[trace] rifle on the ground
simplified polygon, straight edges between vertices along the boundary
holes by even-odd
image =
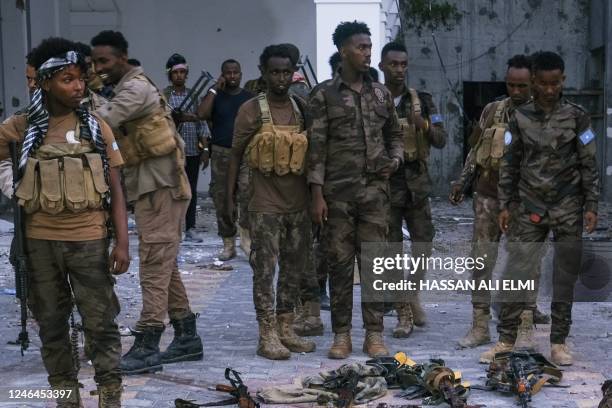
[[[358,372],[354,370],[348,370],[345,374],[337,377],[326,380],[323,384],[323,389],[333,392],[339,396],[334,403],[335,406],[343,408],[349,408],[354,406],[354,400],[357,393],[357,387],[360,377]]]
[[[14,268],[15,274],[16,296],[20,301],[20,308],[21,330],[16,341],[11,343],[20,345],[22,356],[29,346],[29,338],[27,330],[27,309],[28,287],[28,276],[27,259],[25,251],[25,242],[22,210],[18,203],[18,199],[14,193],[13,196],[14,237],[11,244],[10,257],[10,261]],[[16,142],[10,142],[9,148],[13,166],[13,185],[15,190],[15,184],[19,179],[19,161]]]
[[[401,352],[392,357],[384,357],[368,360],[365,364],[381,367],[389,388],[402,388],[404,391],[398,395],[407,399],[424,398],[424,405],[435,405],[446,402],[453,408],[475,408],[480,406],[467,405],[468,388],[467,384],[462,384],[460,374],[445,366],[445,362],[440,359],[431,359],[428,363],[418,364]]]
[[[532,352],[527,350],[518,350],[513,352],[497,353],[487,369],[487,379],[485,387],[476,387],[480,389],[491,390],[497,390],[504,393],[510,393],[516,395],[522,408],[527,408],[531,400],[532,396],[539,392],[546,383],[557,387],[562,378],[562,372],[558,368],[539,353]]]
[[[214,390],[222,392],[229,393],[232,397],[224,400],[202,404],[198,404],[191,401],[180,399],[175,399],[175,408],[189,408],[206,407],[230,405],[236,405],[240,408],[260,408],[259,404],[253,400],[248,391],[248,387],[244,384],[238,372],[228,367],[225,371],[225,378],[229,381],[231,385],[217,384]]]

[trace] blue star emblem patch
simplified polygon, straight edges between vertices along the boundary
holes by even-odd
[[[504,143],[506,146],[511,144],[513,139],[512,135],[510,131],[506,131],[504,135]]]

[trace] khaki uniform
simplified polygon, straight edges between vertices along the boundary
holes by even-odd
[[[382,85],[365,80],[361,92],[354,92],[339,76],[324,82],[314,89],[309,102],[309,111],[312,121],[309,131],[308,183],[321,185],[328,208],[328,218],[323,229],[323,240],[330,278],[332,329],[336,334],[350,331],[352,326],[353,286],[353,276],[355,257],[360,255],[362,242],[386,242],[388,237],[390,194],[388,181],[380,176],[380,170],[390,165],[394,157],[403,162],[403,148],[401,131],[390,94]],[[362,303],[362,312],[365,329],[380,333],[383,328],[383,304],[379,302]],[[372,273],[362,269],[360,273]]]
[[[82,319],[87,346],[84,350],[95,368],[95,380],[100,385],[121,383],[119,365],[121,345],[118,327],[114,320],[120,310],[118,300],[114,292],[114,279],[108,269],[108,232],[106,226],[108,212],[104,209],[102,196],[79,195],[93,200],[89,203],[75,199],[80,181],[86,179],[85,169],[69,174],[71,165],[87,160],[83,156],[72,160],[60,153],[53,159],[43,158],[43,154],[69,148],[89,150],[89,141],[69,144],[70,139],[78,140],[78,118],[74,114],[64,118],[50,118],[48,131],[40,148],[30,156],[29,164],[38,159],[38,171],[32,171],[36,166],[27,166],[17,194],[26,211],[25,223],[26,251],[29,272],[28,305],[38,325],[41,342],[41,353],[51,387],[68,388],[68,384],[76,384],[77,374],[74,370],[68,323],[74,300]],[[26,115],[17,115],[0,125],[0,161],[9,157],[8,141],[22,142],[27,124]],[[111,167],[121,166],[123,162],[110,129],[103,121],[99,121],[103,139],[106,145],[106,156]],[[62,177],[71,178],[71,186],[53,190],[53,183],[59,185]],[[42,183],[41,171],[47,176],[54,171],[58,174]],[[40,193],[27,195],[28,185]],[[101,167],[95,173],[104,180]],[[60,160],[65,164],[60,171],[57,164]],[[85,204],[77,210],[79,203]]]
[[[290,104],[270,108],[263,93],[241,105],[236,119],[232,149],[236,152],[244,152],[244,156],[251,168],[251,185],[249,203],[249,217],[252,243],[249,261],[253,271],[253,297],[258,321],[269,321],[276,315],[293,312],[301,281],[310,280],[310,286],[316,286],[316,276],[306,267],[311,257],[312,240],[310,218],[307,211],[308,195],[304,166],[307,143],[300,109],[295,101]],[[272,288],[277,263],[279,268],[276,291]],[[290,122],[281,125],[275,115],[291,118]],[[290,148],[280,140],[292,140]]]
[[[163,328],[166,314],[173,320],[180,320],[190,316],[191,311],[176,261],[181,238],[182,224],[191,197],[191,193],[184,167],[185,162],[182,139],[177,134],[167,108],[158,89],[145,77],[141,68],[137,67],[127,72],[114,89],[114,97],[96,111],[113,129],[126,162],[123,172],[128,202],[133,203],[139,236],[140,280],[143,298],[143,306],[136,330],[142,330],[148,327]],[[153,155],[149,152],[136,151],[129,142],[131,137],[142,137],[152,138],[158,131],[152,126],[161,126],[163,131],[171,134],[159,139],[160,155]]]
[[[595,135],[590,128],[590,118],[583,108],[561,99],[551,113],[546,114],[533,101],[518,107],[510,121],[510,131],[505,138],[506,149],[500,166],[499,197],[501,210],[508,209],[513,202],[519,207],[510,222],[509,239],[509,258],[514,261],[508,264],[501,279],[535,279],[539,271],[536,260],[542,257],[542,244],[552,230],[555,244],[553,267],[553,298],[551,308],[552,323],[550,341],[554,344],[563,344],[570,331],[574,286],[581,268],[583,212],[588,211],[597,212],[599,188]],[[512,344],[515,339],[521,313],[525,306],[534,301],[537,292],[522,294],[524,302],[508,302],[502,306],[498,331],[502,342]],[[520,295],[513,292],[511,300]]]

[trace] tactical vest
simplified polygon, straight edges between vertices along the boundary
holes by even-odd
[[[269,175],[273,172],[280,177],[290,173],[300,175],[304,172],[306,152],[308,147],[308,143],[304,127],[304,121],[299,108],[294,99],[290,98],[298,124],[286,126],[274,125],[267,100],[265,94],[261,93],[257,97],[261,112],[262,126],[259,131],[252,139],[246,149],[245,154],[249,167],[256,169],[265,175]]]
[[[429,156],[430,146],[429,141],[422,129],[417,129],[414,123],[409,123],[407,116],[404,118],[399,118],[399,123],[402,130],[404,141],[404,155],[405,161],[410,162],[417,161],[415,160],[427,161]],[[412,112],[415,115],[421,115],[422,112],[420,99],[415,89],[409,88],[409,93],[411,98]]]
[[[122,156],[127,167],[135,166],[145,159],[168,155],[176,149],[177,145],[177,141],[175,136],[176,130],[174,123],[169,112],[166,108],[166,100],[152,81],[143,75],[136,75],[135,79],[149,82],[156,90],[159,96],[159,106],[152,114],[123,123],[121,127],[122,135],[117,140]]]
[[[507,99],[497,103],[497,104],[492,124],[482,134],[475,147],[476,155],[476,163],[484,169],[489,170],[498,171],[501,159],[503,156],[505,144],[505,134],[508,128],[507,115],[508,99]]]
[[[39,211],[55,215],[67,210],[73,213],[78,213],[90,210],[98,210],[103,208],[106,194],[110,191],[105,179],[103,163],[101,155],[95,151],[93,144],[82,139],[81,143],[72,143],[50,144],[40,146],[32,156],[28,158],[23,176],[15,194],[19,203],[27,214]],[[77,134],[77,138],[79,126],[77,125]]]

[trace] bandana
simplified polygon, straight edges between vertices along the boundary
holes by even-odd
[[[68,66],[73,64],[77,64],[79,60],[79,54],[74,51],[68,51],[65,55],[58,57],[54,57],[49,59],[43,63],[37,71],[37,73],[39,80],[43,79],[47,79],[57,72],[64,69]]]
[[[175,71],[179,69],[183,69],[188,70],[188,65],[186,64],[180,63],[182,64],[177,64],[171,67],[170,72]]]

